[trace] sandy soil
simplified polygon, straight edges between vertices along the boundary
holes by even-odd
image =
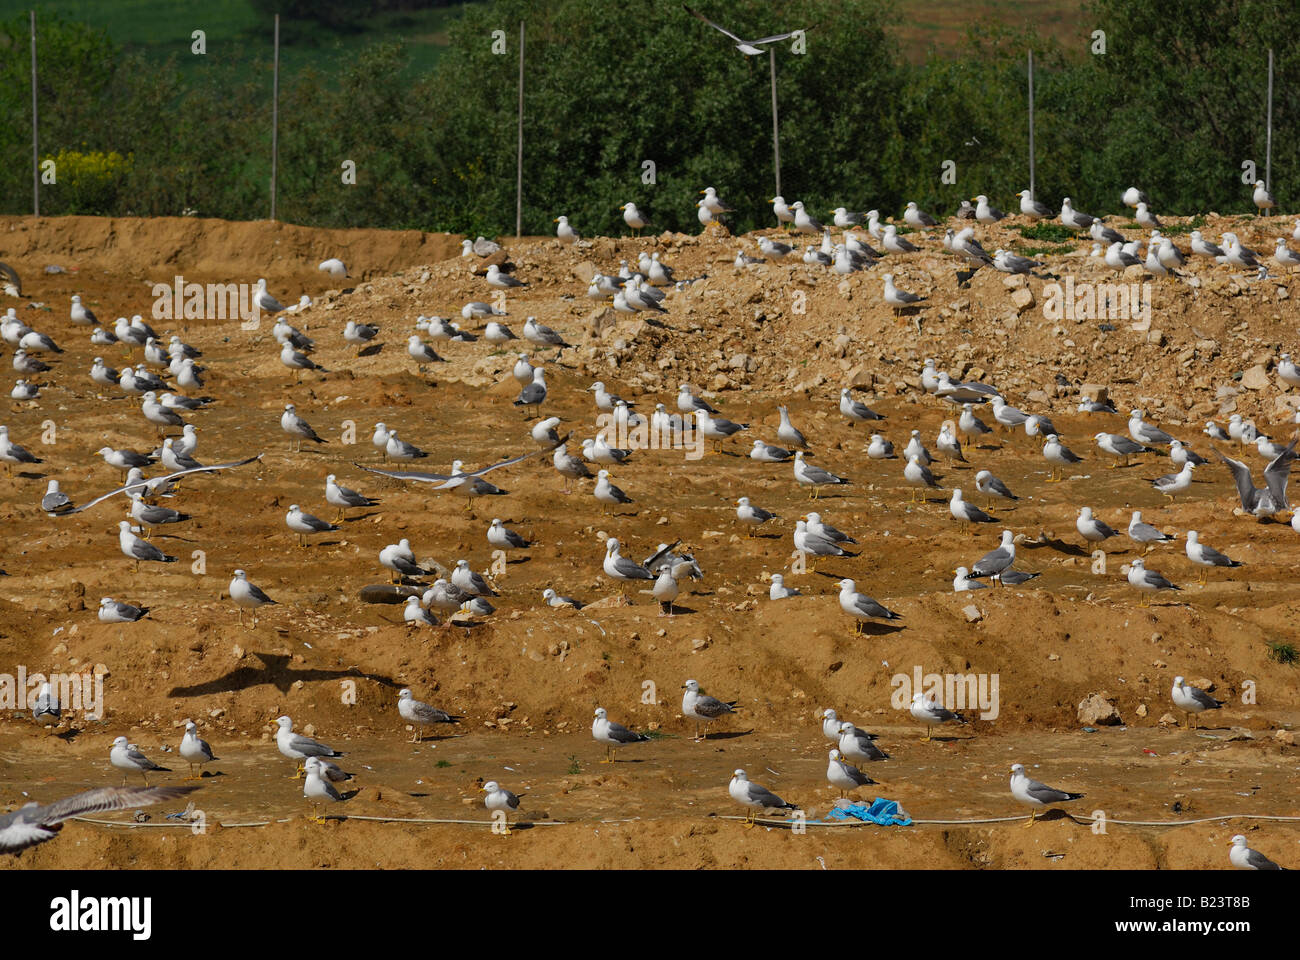
[[[950,259],[923,252],[892,265],[899,284],[930,296],[921,314],[896,321],[879,300],[881,267],[843,282],[799,264],[733,271],[734,239],[600,240],[577,252],[529,238],[509,250],[529,288],[508,305],[514,331],[533,313],[579,346],[547,362],[551,413],[578,439],[593,434],[593,379],[649,408],[691,381],[727,416],[771,443],[781,401],[810,439],[819,463],[854,482],[814,508],[862,542],[860,555],[792,573],[790,529],[810,505],[787,465],[755,464],[738,441],[696,462],[675,451],[641,451],[614,476],[636,503],[602,517],[588,481],[569,496],[544,458],[492,474],[512,495],[474,506],[358,470],[379,460],[368,436],[382,420],[431,454],[415,468],[444,472],[454,457],[476,466],[535,448],[513,400],[512,351],[437,341],[447,362],[419,375],[403,347],[417,313],[449,315],[491,292],[463,260],[420,259],[419,250],[458,251],[458,241],[353,237],[344,258],[364,280],[342,292],[314,269],[334,238],[278,225],[176,220],[107,224],[109,240],[78,247],[67,221],[3,222],[3,258],[21,270],[27,296],[53,306],[35,322],[65,346],[35,405],[4,400],[11,436],[47,461],[1,482],[0,672],[107,669],[103,722],[74,717],[52,736],[15,713],[0,718],[0,804],[118,781],[106,754],[120,733],[181,776],[178,723],[192,716],[222,759],[195,799],[211,823],[274,820],[268,827],[187,832],[74,824],[19,866],[788,866],[1115,867],[1227,867],[1226,839],[1238,831],[1283,864],[1298,862],[1300,826],[1240,820],[1163,829],[1111,825],[1105,837],[1062,817],[1023,831],[1017,823],[952,825],[846,831],[741,830],[725,785],[735,767],[817,814],[832,801],[817,715],[826,706],[878,733],[893,758],[868,772],[917,819],[958,820],[1022,815],[1005,787],[1011,762],[1054,785],[1088,793],[1073,812],[1155,822],[1230,814],[1296,815],[1297,670],[1270,657],[1269,643],[1294,640],[1300,541],[1288,525],[1238,517],[1226,467],[1205,466],[1188,494],[1169,504],[1147,482],[1171,468],[1166,458],[1110,471],[1089,439],[1099,430],[1124,431],[1124,417],[1074,414],[1080,382],[1108,384],[1121,412],[1136,404],[1208,456],[1203,420],[1237,410],[1284,438],[1290,398],[1277,384],[1216,396],[1235,374],[1295,346],[1297,279],[1255,284],[1197,265],[1198,286],[1158,284],[1152,334],[1044,318],[1038,305],[1018,314],[1000,275],[980,275],[959,290]],[[86,373],[93,355],[120,366],[121,351],[95,347],[66,318],[75,291],[103,318],[149,311],[148,284],[182,273],[197,280],[266,276],[286,303],[306,291],[319,302],[294,322],[319,341],[315,359],[332,372],[295,379],[280,365],[268,325],[252,334],[231,323],[154,323],[203,349],[213,406],[193,416],[205,463],[264,453],[259,465],[190,483],[170,504],[195,516],[154,539],[182,562],[135,571],[116,546],[121,499],[54,521],[36,507],[49,477],[79,502],[115,486],[119,476],[92,454],[103,444],[149,450],[156,436],[131,400],[101,399]],[[1024,499],[990,530],[961,535],[941,498],[910,506],[899,462],[866,459],[867,430],[849,426],[835,408],[840,385],[857,384],[899,448],[915,427],[929,446],[950,409],[914,389],[924,356],[955,374],[1001,384],[1017,406],[1049,413],[1083,462],[1060,484],[1045,484],[1047,464],[1024,434],[982,441],[967,464],[938,463],[942,485],[973,491],[975,469],[989,468]],[[357,591],[386,577],[376,558],[383,545],[408,536],[420,558],[490,568],[487,522],[494,515],[537,542],[496,574],[498,613],[478,626],[409,633],[396,606],[360,604]],[[360,792],[344,809],[358,815],[483,820],[482,826],[307,822],[309,807],[272,740],[270,720],[282,713],[344,751]],[[934,744],[891,700],[891,678],[914,670],[999,675],[999,713]],[[711,275],[673,298],[662,327],[614,313],[583,298],[589,262],[615,273],[619,259],[656,247],[682,276]],[[1107,573],[1097,574],[1072,521],[1083,504],[1120,529],[1133,509],[1181,538],[1145,557],[1185,590],[1146,609],[1119,571],[1139,550],[1122,536],[1107,543]],[[685,588],[671,620],[644,594],[625,607],[600,566],[608,534],[639,560],[677,537],[696,552],[706,578]],[[1020,567],[1043,574],[1025,587],[952,594],[952,570],[991,549],[1003,525],[1023,536]],[[326,518],[325,476],[383,500],[301,551],[282,520],[289,503]],[[526,795],[529,816],[566,822],[503,838],[490,835],[476,788],[490,778]],[[400,687],[465,718],[455,738],[405,746],[394,695]],[[688,676],[744,708],[704,744],[691,744],[678,689]],[[597,704],[623,723],[665,734],[611,769],[586,731]],[[1172,729],[1169,687],[1180,673],[1229,702],[1201,734]],[[905,619],[859,637],[836,603],[836,581],[846,575]],[[224,591],[236,566],[282,603],[242,628]],[[1198,584],[1181,542],[1187,529],[1246,565]],[[331,443],[295,454],[277,422],[288,401]],[[767,537],[748,539],[733,515],[741,494],[785,518]],[[1092,693],[1113,702],[1125,724],[1082,732],[1076,706]],[[150,606],[148,619],[119,628],[95,620],[101,595]],[[381,324],[383,347],[358,359],[339,334],[348,318]],[[764,577],[781,570],[806,596],[772,604]],[[539,605],[546,586],[596,605],[577,613]],[[1273,229],[1248,220],[1234,224],[1246,245],[1270,250]],[[1082,259],[1053,259],[1083,280],[1114,276]],[[261,267],[275,242],[291,243],[279,268]],[[45,419],[59,427],[53,446],[38,442]],[[989,250],[1015,238],[981,231]],[[50,261],[79,272],[45,276]],[[6,350],[0,387],[13,384]],[[341,442],[351,420],[358,444]]]

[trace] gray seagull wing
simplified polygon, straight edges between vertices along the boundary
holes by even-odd
[[[146,481],[151,484],[160,484],[184,476],[196,473],[217,471],[242,466],[261,459],[263,453],[246,459],[180,471]],[[86,503],[58,515],[65,516],[81,512],[111,497],[139,486],[139,483],[120,487],[102,495]]]

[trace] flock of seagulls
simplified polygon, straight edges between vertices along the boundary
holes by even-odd
[[[812,502],[835,490],[854,497],[865,463],[883,464],[910,493],[918,515],[943,525],[926,494],[942,490],[947,514],[962,532],[1005,523],[993,513],[1019,509],[1030,499],[979,463],[990,450],[1016,449],[1019,460],[1044,466],[1051,484],[1094,457],[1075,453],[1046,413],[1017,409],[995,384],[959,381],[927,359],[919,377],[926,400],[949,412],[929,452],[918,427],[886,436],[888,419],[844,387],[829,403],[847,427],[872,424],[863,464],[841,468],[813,453],[825,439],[798,428],[784,405],[769,443],[757,418],[730,420],[687,382],[646,416],[597,380],[584,392],[625,431],[648,424],[671,435],[696,430],[718,453],[753,444],[737,461],[787,466],[791,490],[805,490]],[[520,390],[511,403],[523,416],[533,451],[472,470],[456,459],[447,474],[387,468],[430,456],[387,423],[376,423],[372,442],[385,467],[357,464],[360,471],[462,497],[469,512],[478,498],[509,496],[485,476],[542,456],[570,492],[575,482],[590,492],[589,509],[612,515],[644,498],[645,458],[599,430],[568,452],[573,435],[551,411],[568,382],[550,382],[538,355],[575,349],[565,334],[531,316],[513,333],[505,299],[530,287],[507,263],[493,262],[475,276],[486,299],[466,302],[459,323],[421,315],[405,342],[415,371],[444,361],[428,340],[527,346],[509,369]],[[258,462],[264,454],[206,466],[197,459],[200,418],[220,397],[207,395],[200,352],[174,335],[163,338],[139,316],[104,327],[80,296],[72,296],[67,319],[91,330],[95,348],[116,346],[141,362],[115,370],[97,356],[88,375],[96,390],[115,389],[138,404],[138,428],[160,444],[154,449],[101,448],[96,455],[124,481],[120,487],[78,505],[72,491],[51,478],[38,507],[54,519],[73,516],[120,494],[128,516],[118,523],[119,550],[135,567],[178,561],[151,541],[157,528],[192,521],[194,514],[162,505],[201,478]],[[1149,484],[1172,504],[1191,492],[1195,471],[1221,462],[1229,471],[1244,513],[1263,520],[1291,510],[1285,490],[1297,443],[1271,439],[1243,418],[1205,428],[1213,442],[1249,446],[1266,459],[1259,488],[1249,465],[1209,445],[1213,460],[1132,409],[1124,432],[1098,431],[1090,439],[1112,468],[1168,455],[1172,468]],[[795,234],[821,238],[801,253],[784,237],[758,237],[758,252],[739,250],[735,265],[747,271],[794,256],[840,275],[915,254],[939,220],[909,202],[898,225],[838,206],[824,225],[800,202],[774,197],[771,205],[778,224]],[[373,552],[401,606],[407,630],[447,628],[454,618],[488,619],[502,590],[462,556],[451,568],[429,561],[403,539]],[[1058,221],[1104,245],[1106,263],[1167,274],[1199,255],[1233,267],[1258,268],[1260,259],[1228,232],[1221,248],[1193,232],[1188,253],[1173,245],[1146,197],[1132,188],[1122,195],[1150,236],[1146,260],[1112,227],[1062,201]],[[706,576],[679,538],[638,561],[621,538],[610,536],[591,562],[626,598],[633,587],[655,599],[661,616],[675,617],[682,583]],[[658,252],[650,251],[591,277],[586,294],[625,313],[672,314],[681,291],[690,286]],[[1077,504],[1076,532],[1089,549],[1124,535],[1144,553],[1128,562],[1123,581],[1143,599],[1185,589],[1146,563],[1146,556],[1179,537],[1143,521],[1139,510],[1118,530],[1103,519],[1097,502]],[[300,765],[305,797],[318,805],[347,800],[334,785],[348,778],[332,761],[342,754],[293,730],[288,716],[278,719],[277,747]],[[854,764],[889,760],[874,736],[825,712],[823,731],[836,745],[828,754],[827,782],[845,794],[874,782]],[[336,513],[326,521],[295,502],[282,517],[285,530],[304,551],[348,521],[347,511],[375,508],[380,499],[345,486],[331,472],[323,477],[323,499]],[[1042,573],[1015,569],[1017,535],[1005,528],[996,546],[954,570],[953,592],[1026,585]],[[853,559],[870,531],[843,532],[811,510],[790,526],[791,545],[813,570],[819,561]],[[258,307],[275,315],[274,350],[295,383],[306,372],[330,373],[313,358],[317,342],[289,323],[285,307],[258,280]],[[0,333],[14,347],[13,368],[24,375],[58,372],[60,349],[49,335],[27,327],[10,308]],[[839,578],[837,600],[855,631],[906,629],[906,617],[858,589],[861,580]],[[988,255],[969,228],[948,229],[942,245],[966,265],[1026,274],[1041,265],[1000,249]],[[736,712],[739,702],[716,699],[688,680],[680,709],[702,741],[701,727]],[[759,812],[796,809],[736,768],[728,786],[729,797],[748,809],[750,826]],[[1036,810],[1082,797],[1032,781],[1016,763],[1009,783],[1012,797]],[[279,602],[235,568],[226,593],[240,620]],[[303,444],[331,445],[289,402],[277,422],[291,456],[302,457]],[[614,763],[617,750],[652,740],[612,720],[598,707],[591,734]],[[735,520],[748,537],[765,536],[786,519],[743,495],[735,501]],[[1204,584],[1209,572],[1243,565],[1186,530],[1185,554]],[[460,719],[401,690],[396,711],[415,731]],[[121,736],[113,744],[109,762],[126,773],[167,772]],[[1178,676],[1170,700],[1189,717],[1224,705]],[[382,342],[382,326],[352,320],[339,331],[338,344],[362,353]],[[493,518],[482,537],[493,550],[526,551],[537,543]],[[104,597],[97,612],[101,623],[130,624],[148,616],[150,607]],[[45,463],[0,427],[0,457],[8,472]],[[927,298],[897,286],[894,272],[882,273],[882,301],[897,313],[915,309]],[[966,719],[918,693],[909,712],[927,728]],[[217,759],[189,720],[179,753],[193,771]],[[493,781],[483,787],[488,810],[518,813],[522,799]],[[706,227],[731,210],[714,187],[705,187],[697,207]],[[771,575],[768,602],[814,598],[785,581],[795,570]],[[966,206],[976,224],[995,224],[1008,216],[981,194]],[[175,794],[91,791],[76,807]],[[1021,190],[1017,209],[1032,221],[1053,217],[1052,209]],[[463,244],[464,258],[498,258],[501,246],[482,237]],[[645,212],[629,201],[620,212],[634,234],[655,227]],[[581,608],[585,603],[548,586],[540,600],[550,608]],[[12,397],[23,403],[40,404],[40,383],[18,379]],[[1093,417],[1121,417],[1110,404],[1084,400],[1078,412]],[[568,247],[581,240],[566,216],[559,216],[555,236]],[[789,34],[745,41],[723,29],[746,55]],[[1283,353],[1278,377],[1298,387],[1300,371]],[[1274,261],[1285,268],[1299,263],[1280,236]],[[335,258],[319,264],[322,271],[346,279],[348,268]],[[1262,214],[1276,204],[1259,183],[1253,197]],[[635,480],[626,490],[615,483],[614,470]],[[958,470],[972,470],[969,485],[953,483]],[[1084,451],[1082,434],[1068,441]],[[305,297],[294,312],[311,310]]]

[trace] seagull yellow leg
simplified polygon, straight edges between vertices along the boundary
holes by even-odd
[[[1031,815],[1028,821],[1026,822],[1025,827],[1028,828],[1032,826],[1034,822],[1036,814],[1036,810],[1031,810]]]

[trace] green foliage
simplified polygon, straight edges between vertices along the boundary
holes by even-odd
[[[722,36],[683,11],[680,0],[630,0],[614,9],[600,0],[490,0],[429,12],[439,0],[249,0],[236,11],[227,0],[211,0],[223,30],[200,59],[174,40],[175,12],[167,12],[169,60],[124,51],[99,30],[39,13],[41,154],[94,153],[132,158],[90,194],[63,179],[42,189],[42,211],[174,216],[189,207],[206,216],[256,220],[269,213],[271,48],[260,22],[271,9],[283,10],[284,61],[316,62],[320,69],[281,70],[278,212],[285,219],[312,225],[407,227],[493,235],[514,225],[519,22],[527,19],[523,230],[548,233],[561,212],[585,235],[624,232],[618,206],[634,200],[659,228],[698,231],[695,203],[709,184],[734,208],[733,230],[769,225],[773,179],[768,58],[743,56]],[[1200,225],[1171,223],[1178,213],[1252,211],[1241,163],[1253,159],[1262,178],[1265,51],[1272,44],[1277,58],[1273,191],[1286,206],[1300,191],[1300,77],[1300,4],[1206,2],[1171,16],[1168,0],[1094,0],[1085,19],[1107,33],[1107,54],[1066,51],[1025,31],[976,28],[959,54],[907,65],[891,32],[908,10],[885,0],[694,0],[710,18],[753,37],[803,26],[807,53],[775,44],[783,194],[822,219],[838,204],[896,217],[909,199],[940,217],[977,192],[1012,210],[1016,192],[1028,186],[1025,50],[1035,49],[1037,196],[1053,207],[1067,194],[1078,208],[1099,215],[1124,212],[1119,195],[1130,184],[1146,190],[1173,235]],[[26,14],[0,26],[0,202],[6,213],[31,209],[30,91]],[[405,42],[367,43],[379,21],[410,24],[413,37],[437,15],[448,45],[431,67]],[[1048,222],[1020,231],[1035,251],[1077,240],[1073,232]],[[344,161],[355,163],[356,185],[342,182]],[[505,32],[505,54],[492,52],[496,30]],[[955,165],[956,183],[940,178],[948,161]],[[645,161],[655,164],[654,183],[642,180]],[[153,0],[120,0],[141,11]]]
[[[62,150],[55,156],[42,158],[42,167],[48,161],[52,161],[57,193],[62,194],[69,213],[92,215],[102,215],[111,211],[114,207],[118,193],[132,165],[132,156],[124,157],[115,151],[107,153],[96,151],[85,152]]]
[[[1269,659],[1280,664],[1293,665],[1300,659],[1300,654],[1298,654],[1295,645],[1288,642],[1278,641],[1269,643]]]
[[[1059,224],[1048,222],[1039,222],[1029,226],[1021,226],[1017,228],[1023,238],[1059,243],[1073,241],[1079,238],[1078,232]]]

